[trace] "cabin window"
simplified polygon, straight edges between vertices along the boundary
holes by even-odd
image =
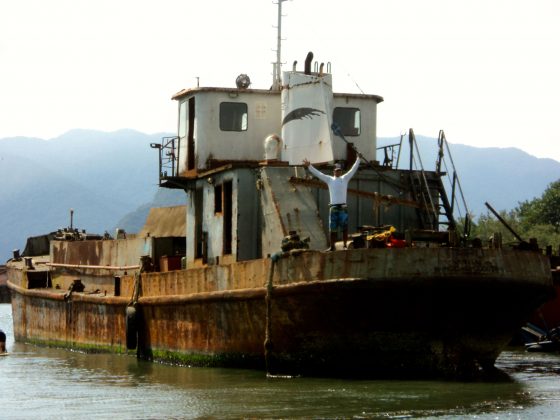
[[[222,102],[220,105],[220,129],[223,131],[246,131],[248,124],[248,109],[246,103],[228,102]]]
[[[341,129],[342,134],[346,136],[358,136],[361,134],[360,113],[360,109],[356,108],[338,107],[334,109],[333,116],[333,122],[337,124]]]
[[[223,209],[223,206],[222,185],[216,185],[214,188],[214,212],[217,213],[222,213]]]

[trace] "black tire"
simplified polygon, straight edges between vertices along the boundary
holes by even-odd
[[[128,306],[126,309],[126,345],[128,350],[133,350],[137,348],[138,338],[137,313],[135,306]]]

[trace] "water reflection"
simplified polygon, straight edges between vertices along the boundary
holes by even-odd
[[[560,365],[557,357],[511,352],[505,354],[500,360],[500,367],[514,378],[512,382],[473,383],[426,381],[394,381],[338,380],[317,378],[269,379],[260,371],[226,369],[177,367],[141,361],[129,356],[100,354],[87,354],[14,343],[11,328],[7,328],[10,356],[0,358],[0,370],[3,383],[0,401],[4,409],[2,414],[9,418],[28,418],[32,416],[44,418],[132,418],[275,417],[291,418],[302,417],[352,417],[375,418],[430,417],[459,417],[476,414],[480,418],[488,415],[490,419],[497,413],[520,415],[538,404],[543,394],[558,400],[560,394],[557,378]],[[10,322],[9,305],[0,305],[0,325],[3,329]],[[538,377],[543,387],[535,392],[531,386]]]

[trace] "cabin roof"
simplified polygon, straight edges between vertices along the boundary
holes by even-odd
[[[176,93],[172,97],[173,100],[179,100],[187,96],[202,92],[236,93],[237,94],[241,93],[246,94],[261,94],[278,95],[281,91],[276,90],[256,89],[241,89],[235,88],[213,87],[197,87],[195,88],[190,88],[184,89]],[[334,93],[334,97],[343,97],[361,99],[370,99],[374,100],[378,103],[383,102],[384,98],[378,95],[368,94],[344,93]]]
[[[155,237],[181,237],[185,236],[186,228],[186,206],[174,206],[172,207],[151,208],[145,224],[137,236],[142,237],[150,236]]]
[[[280,91],[273,90],[259,89],[241,89],[235,88],[213,87],[198,87],[194,88],[190,88],[184,89],[178,92],[172,96],[172,99],[177,100],[190,95],[201,92],[211,92],[230,93],[265,94],[276,95],[280,93]]]

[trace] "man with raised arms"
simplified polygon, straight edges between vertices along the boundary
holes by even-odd
[[[341,227],[343,234],[343,239],[344,249],[347,245],[348,235],[347,189],[349,181],[357,171],[360,161],[359,156],[349,171],[343,174],[342,168],[340,164],[335,164],[333,176],[324,174],[312,166],[307,158],[303,160],[303,165],[316,177],[328,185],[330,199],[329,208],[329,218],[330,246],[328,250],[334,251],[339,229]]]

